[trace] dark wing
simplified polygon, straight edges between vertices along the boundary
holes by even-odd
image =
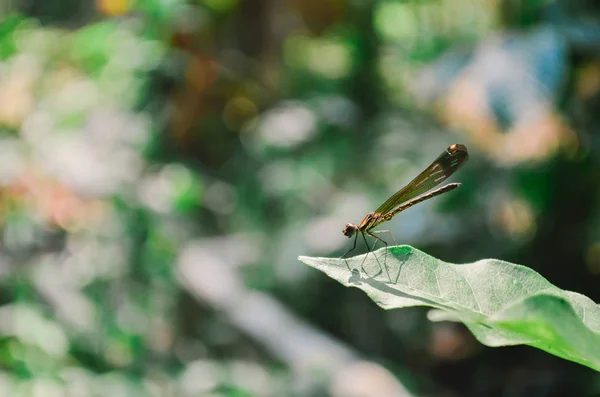
[[[459,144],[453,144],[447,149],[430,165],[407,185],[393,195],[374,212],[382,214],[387,213],[399,205],[433,188],[448,178],[462,166],[468,159],[468,152],[466,146]]]

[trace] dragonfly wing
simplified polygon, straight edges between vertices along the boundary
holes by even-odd
[[[468,152],[466,146],[459,144],[454,144],[449,147],[423,171],[408,184],[393,195],[374,212],[381,214],[387,213],[399,205],[430,190],[448,178],[462,166],[468,159]]]

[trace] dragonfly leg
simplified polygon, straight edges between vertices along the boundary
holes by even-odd
[[[380,241],[387,246],[387,242],[367,231],[368,232],[362,233],[364,241],[368,248],[369,246],[365,236],[365,233],[371,237],[375,239],[374,243],[370,250],[364,258],[361,264],[361,268],[366,275],[372,278],[376,277],[382,273],[384,268],[385,268],[387,274],[390,279],[389,273],[384,261],[384,266],[382,266],[377,256],[373,251],[378,241]],[[364,263],[369,253],[372,252],[379,266],[379,272],[371,277],[364,267]],[[386,254],[387,256],[387,249]]]
[[[393,240],[395,245],[399,245],[398,244],[395,239],[393,235],[390,230],[376,230],[378,231],[373,231],[370,233],[376,234],[385,233],[389,234],[392,239]]]
[[[374,278],[381,274],[382,273],[382,269],[378,259],[376,255],[373,253],[374,256],[379,265],[380,269],[378,273],[372,276],[370,276],[366,270],[364,268],[364,263],[366,260],[369,254],[372,250],[372,247],[367,253],[363,259],[361,263],[361,268],[365,274],[369,277]],[[361,232],[361,234],[365,242],[367,249],[369,249],[369,244],[365,236],[365,233],[366,232]],[[375,244],[379,238],[375,237],[376,239]],[[367,231],[366,233],[369,234]],[[375,243],[373,246],[374,247]]]
[[[348,262],[345,257],[356,248],[358,233],[356,233],[354,241],[353,247],[340,257],[340,258],[345,259],[345,262],[348,268],[348,270],[352,272],[352,270],[349,265]]]
[[[376,240],[374,245],[373,243],[373,247],[372,251],[376,250],[375,249],[375,244],[377,244],[377,240],[381,241],[385,246],[385,257],[383,260],[383,265],[388,276],[388,278],[392,283],[392,277],[390,276],[390,272],[387,267],[387,253],[388,245],[387,241],[386,241],[380,237],[375,236],[375,234],[385,233],[389,234],[392,239],[393,241],[394,239],[394,244],[398,245],[398,243],[396,243],[396,240],[392,234],[393,233],[388,230],[375,230],[367,233]],[[373,255],[375,255],[374,252]]]
[[[356,248],[358,234],[356,234],[355,237],[353,247],[341,256],[340,258],[343,258],[351,252]]]

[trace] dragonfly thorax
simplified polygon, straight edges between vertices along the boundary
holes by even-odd
[[[357,232],[359,228],[355,225],[351,223],[347,223],[345,226],[345,228],[343,230],[343,234],[346,236],[350,238],[351,237]]]

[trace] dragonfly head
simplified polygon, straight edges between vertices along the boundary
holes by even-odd
[[[348,237],[350,238],[351,237],[358,231],[358,227],[355,225],[351,223],[347,223],[345,226],[345,228],[343,230],[343,234]]]

